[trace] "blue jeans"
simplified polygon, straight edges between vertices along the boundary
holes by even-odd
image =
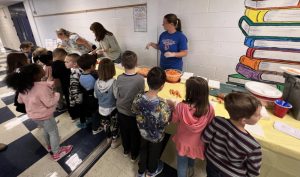
[[[34,120],[36,123],[44,129],[44,136],[46,143],[47,147],[49,144],[51,147],[51,149],[54,154],[58,152],[59,150],[59,141],[60,143],[59,137],[58,128],[54,117],[52,116],[51,118],[44,120]]]
[[[180,177],[187,177],[187,169],[189,168],[193,168],[194,166],[194,164],[195,160],[191,158],[184,156],[180,156],[178,153],[177,155],[177,176]]]

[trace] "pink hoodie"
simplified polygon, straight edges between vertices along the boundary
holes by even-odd
[[[204,159],[204,144],[201,139],[202,132],[215,116],[213,107],[210,105],[208,113],[204,115],[199,118],[193,116],[195,109],[188,104],[182,102],[177,104],[173,113],[172,122],[174,123],[178,123],[177,130],[175,134],[172,139],[175,142],[177,151],[180,156],[186,156],[195,159],[195,158]]]
[[[20,93],[18,97],[18,102],[20,103],[24,103],[29,118],[39,120],[44,120],[48,119],[52,117],[59,99],[59,93],[55,92],[52,91],[53,83],[47,82],[35,82],[34,85],[31,90],[30,89],[27,93],[23,94]]]

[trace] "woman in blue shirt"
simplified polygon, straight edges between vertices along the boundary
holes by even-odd
[[[161,34],[159,38],[158,44],[156,43],[151,42],[147,44],[146,48],[149,49],[150,46],[161,51],[160,62],[160,67],[164,69],[175,69],[182,70],[183,64],[182,57],[186,56],[188,52],[187,43],[187,39],[185,35],[181,32],[181,22],[179,18],[174,14],[168,14],[164,16],[163,22],[163,26],[166,31]]]

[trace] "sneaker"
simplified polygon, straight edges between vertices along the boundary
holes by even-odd
[[[78,122],[80,123],[76,124],[77,127],[83,129],[81,128],[86,128],[87,127],[86,123],[82,123]]]
[[[192,167],[188,167],[188,177],[193,177],[194,175],[194,168]]]
[[[96,130],[94,130],[92,131],[93,135],[95,135],[103,131],[103,129],[104,128],[100,127]]]
[[[136,176],[137,177],[146,177],[146,173],[145,172],[141,174],[138,172]]]
[[[114,149],[121,145],[121,142],[117,139],[112,139],[111,146],[112,149]]]
[[[60,148],[59,152],[52,155],[53,160],[56,161],[60,160],[60,159],[69,153],[70,153],[73,147],[72,145],[67,145],[69,146],[64,146],[60,147]]]
[[[151,173],[147,173],[147,176],[150,177],[154,177],[161,173],[163,170],[164,165],[163,162],[160,161],[158,164],[158,166],[155,172]]]
[[[56,111],[60,113],[63,112],[67,111],[67,108],[65,107],[61,108],[56,108]]]
[[[124,157],[128,157],[129,155],[129,151],[124,151],[123,153]]]

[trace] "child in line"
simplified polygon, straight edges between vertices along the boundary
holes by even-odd
[[[206,171],[208,177],[224,177],[228,176],[233,177],[241,177],[258,176],[261,164],[262,156],[260,144],[245,130],[245,124],[253,125],[257,123],[261,116],[261,103],[258,99],[251,95],[246,93],[231,93],[226,95],[224,100],[225,104],[225,108],[229,114],[230,118],[226,119],[222,117],[215,117],[212,122],[205,130],[202,137],[206,147],[205,154],[207,161]]]
[[[110,140],[111,142],[111,148],[115,148],[119,146],[121,144],[120,143],[117,139],[119,135],[119,128],[117,120],[116,98],[115,97],[113,93],[113,91],[116,86],[116,81],[113,77],[116,73],[115,67],[113,61],[107,58],[105,58],[101,60],[99,64],[98,71],[99,78],[96,82],[94,88],[94,96],[98,99],[100,119],[105,131],[109,142]],[[112,129],[111,131],[111,127],[112,125]]]
[[[78,60],[77,63],[78,65],[83,71],[79,79],[80,84],[83,88],[83,111],[85,115],[85,118],[92,118],[92,131],[94,135],[98,134],[99,133],[103,130],[100,124],[99,114],[97,110],[98,110],[98,101],[94,96],[94,89],[95,83],[98,78],[98,74],[95,70],[96,62],[97,61],[95,56],[87,54],[83,54]],[[80,120],[80,122],[77,126],[80,128],[86,128],[86,119],[84,120]]]
[[[45,73],[43,69],[40,65],[34,64],[29,65],[25,66],[18,69],[14,72],[8,75],[5,80],[8,86],[16,90],[19,94],[17,102],[25,104],[26,111],[29,117],[35,121],[39,126],[43,127],[46,144],[48,150],[53,152],[52,158],[56,161],[60,159],[67,154],[72,150],[72,145],[65,146],[59,147],[59,135],[58,130],[53,113],[55,110],[57,103],[59,99],[59,93],[52,91],[52,86],[47,82],[40,81]]]
[[[178,124],[176,133],[172,139],[176,145],[177,155],[177,171],[178,177],[182,177],[193,176],[194,172],[194,163],[196,158],[204,160],[204,144],[200,138],[205,128],[212,120],[214,116],[214,111],[213,106],[209,104],[209,91],[208,82],[204,79],[200,77],[190,77],[186,82],[186,93],[185,100],[179,103],[175,106],[173,102],[172,106],[174,109],[172,117],[172,122]]]
[[[26,56],[28,61],[26,62],[31,63],[32,63],[32,57],[33,43],[28,41],[23,42],[21,43],[20,48],[21,52],[23,52]]]
[[[6,60],[7,66],[7,74],[10,74],[16,71],[16,69],[20,68],[21,67],[29,64],[25,54],[23,53],[9,53],[7,56],[7,62]],[[17,102],[17,100],[19,93],[20,92],[16,91],[14,101],[14,106],[16,107],[16,111],[23,113],[26,113],[25,106],[24,104],[21,104]]]
[[[58,111],[61,112],[65,110],[64,106],[64,102],[63,100],[65,99],[67,109],[69,109],[69,96],[70,78],[71,70],[66,68],[64,61],[67,54],[67,53],[64,49],[60,48],[57,48],[53,50],[53,56],[52,71],[52,75],[54,79],[55,86],[55,90],[62,94],[60,98],[58,107]]]
[[[84,117],[84,113],[82,109],[82,102],[83,96],[82,89],[79,82],[79,79],[82,73],[82,71],[79,67],[77,63],[80,57],[77,53],[71,53],[73,54],[68,54],[65,58],[65,64],[66,68],[71,70],[70,78],[69,97],[70,106],[69,109],[69,113],[71,117],[72,120],[75,120],[79,118],[83,123],[85,119]]]
[[[38,48],[41,50],[40,53],[35,52],[35,57],[33,57],[33,60],[37,63],[42,65],[45,72],[45,76],[42,79],[42,81],[53,81],[52,72],[52,68],[53,58],[52,53],[51,51],[47,51],[47,49],[43,48]]]
[[[125,51],[122,56],[121,61],[122,65],[125,69],[125,73],[118,76],[116,86],[116,91],[115,95],[117,95],[117,100],[116,104],[118,112],[118,121],[120,125],[121,136],[122,138],[122,143],[124,150],[124,156],[128,156],[131,152],[131,161],[134,162],[136,161],[139,151],[140,145],[140,134],[138,129],[135,115],[132,113],[131,108],[133,100],[138,93],[144,91],[145,85],[144,77],[136,73],[135,68],[137,64],[137,56],[134,52],[130,51]]]
[[[145,177],[146,173],[148,177],[153,177],[161,173],[163,169],[163,164],[160,160],[160,157],[162,149],[162,143],[165,133],[165,128],[168,123],[171,116],[171,111],[167,103],[162,98],[158,97],[158,92],[162,90],[166,81],[166,76],[165,71],[158,67],[153,67],[149,72],[147,76],[147,81],[149,88],[149,92],[140,93],[136,96],[133,102],[132,107],[132,112],[136,114],[136,118],[138,127],[141,135],[141,145],[139,162],[138,177]]]

